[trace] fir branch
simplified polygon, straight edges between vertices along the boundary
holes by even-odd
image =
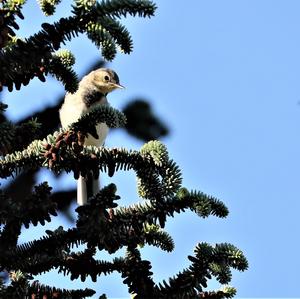
[[[166,146],[160,142],[156,140],[154,140],[146,143],[141,147],[140,151],[141,155],[145,156],[150,155],[156,165],[160,167],[166,165],[169,160],[168,152]]]
[[[35,254],[42,254],[46,251],[49,256],[55,256],[58,251],[62,251],[68,246],[77,246],[82,244],[79,233],[76,229],[70,229],[66,231],[60,226],[57,230],[53,231],[47,231],[48,235],[36,240],[28,242],[24,244],[17,246],[15,250],[6,254],[8,256],[4,258],[9,260],[9,257],[17,256],[20,260],[24,259],[29,258]]]
[[[6,194],[8,198],[14,198],[15,201],[22,202],[24,198],[32,194],[32,189],[36,182],[35,173],[37,172],[34,170],[28,170],[30,171],[25,171],[21,173],[12,180],[9,183],[4,189],[4,193]]]
[[[189,193],[188,193],[184,195],[179,192],[178,193],[178,198],[183,201],[192,202],[193,204],[191,208],[192,210],[196,212],[199,216],[204,218],[210,215],[214,215],[218,217],[223,218],[227,216],[229,212],[227,208],[224,204],[223,202],[212,196],[210,196],[202,192],[196,191],[191,191],[190,195]],[[182,191],[185,192],[187,191]]]
[[[46,16],[50,16],[54,14],[55,13],[56,5],[57,5],[62,1],[60,0],[38,0],[40,7],[43,12]]]
[[[124,150],[119,150],[115,149],[109,150],[105,148],[87,147],[89,148],[83,148],[83,152],[79,156],[79,162],[75,152],[72,156],[68,150],[68,155],[64,156],[61,152],[52,153],[51,155],[59,155],[61,160],[57,160],[57,164],[53,166],[56,171],[60,171],[64,168],[66,170],[73,170],[75,174],[79,170],[82,174],[87,172],[89,170],[100,167],[100,171],[105,170],[103,166],[110,167],[112,166],[117,169],[123,168],[130,169],[134,169],[139,174],[139,169],[147,169],[147,179],[152,176],[157,177],[157,173],[158,171],[150,156],[142,156],[137,152],[128,152]],[[18,154],[6,156],[1,166],[2,166],[1,173],[7,175],[6,171],[11,170],[12,164],[15,167],[23,164],[30,160],[29,155],[33,154],[32,159],[36,162],[38,161],[40,165],[44,163],[43,159],[37,157],[45,154],[45,150],[42,142],[37,142],[33,144],[26,150]],[[161,202],[164,197],[164,192],[160,192],[161,188],[158,181],[158,186],[152,186],[150,197],[153,201]],[[168,209],[162,205],[158,210],[162,212],[154,216],[159,219],[161,226],[164,226]],[[176,177],[177,168],[174,165],[174,172],[171,171],[165,172],[166,177],[162,179],[173,186],[172,178]],[[48,141],[55,144],[55,136],[48,136]],[[16,158],[22,155],[26,157],[20,158],[17,162]]]
[[[2,87],[7,86],[8,90],[12,92],[14,84],[17,91],[22,85],[26,86],[34,77],[38,77],[41,81],[45,82],[44,72],[45,70],[44,65],[48,65],[51,57],[50,51],[43,41],[39,41],[40,46],[31,43],[27,43],[19,39],[18,38],[15,45],[7,48],[0,52],[0,63],[2,71],[0,74],[0,90],[2,90]]]
[[[134,294],[134,298],[138,299],[147,298],[157,298],[154,293],[154,282],[151,276],[154,273],[150,271],[152,267],[150,262],[146,260],[142,260],[139,251],[135,248],[129,247],[126,253],[125,260],[124,259],[125,264],[122,273],[122,278],[124,278],[123,282],[128,285],[129,291],[130,293]]]
[[[102,55],[106,60],[111,61],[115,58],[117,51],[117,49],[113,39],[111,35],[100,23],[96,23],[90,22],[87,26],[87,35],[95,44],[99,49],[101,45],[102,53]]]
[[[190,256],[188,257],[192,264],[189,268],[181,272],[174,277],[169,279],[169,283],[163,282],[164,285],[159,284],[157,290],[161,297],[157,298],[185,298],[186,295],[189,298],[231,298],[235,293],[235,289],[231,288],[224,289],[224,291],[215,293],[210,293],[203,292],[203,288],[207,288],[207,280],[211,279],[212,275],[217,275],[216,278],[220,280],[220,276],[226,277],[227,282],[230,281],[231,276],[230,267],[238,268],[241,271],[247,270],[247,264],[245,258],[241,252],[239,251],[238,257],[234,259],[235,265],[233,266],[231,253],[232,255],[233,251],[236,255],[238,249],[230,244],[218,244],[214,247],[206,243],[199,243],[195,249],[195,256]],[[217,273],[209,266],[213,264],[214,266],[219,265],[219,272]],[[219,251],[223,252],[222,260],[220,260]],[[217,295],[221,297],[213,297],[213,295]]]
[[[10,122],[2,122],[0,125],[0,155],[4,155],[9,153],[11,150],[12,144],[14,143],[15,129],[14,125]]]
[[[21,270],[25,272],[29,272],[34,275],[41,274],[54,268],[59,269],[64,275],[69,274],[71,275],[71,280],[77,279],[79,276],[83,282],[87,276],[91,277],[93,281],[96,281],[98,276],[102,274],[107,275],[114,271],[121,272],[123,263],[122,264],[122,259],[116,258],[112,262],[100,261],[95,260],[93,256],[95,253],[94,249],[89,249],[82,253],[74,253],[68,254],[70,243],[70,239],[68,238],[65,244],[61,243],[62,239],[55,233],[47,238],[43,238],[37,242],[33,242],[21,245],[11,254],[7,254],[1,257],[1,264],[10,269],[12,268]],[[16,257],[12,261],[11,259],[12,255]],[[51,247],[47,247],[51,243]],[[40,251],[41,247],[45,249],[41,250]],[[73,232],[73,237],[75,236]]]
[[[62,289],[41,284],[37,281],[35,281],[30,285],[27,278],[19,271],[12,273],[12,284],[6,287],[2,290],[1,294],[5,296],[5,298],[47,298],[76,299],[80,299],[84,298],[89,297],[95,294],[95,291],[87,288],[83,290],[70,290]]]
[[[61,272],[65,275],[67,274],[71,274],[71,281],[80,277],[81,281],[85,281],[87,276],[90,276],[93,282],[97,281],[98,276],[103,275],[101,274],[107,275],[115,271],[121,272],[122,267],[123,263],[121,258],[114,258],[112,262],[103,261],[95,260],[91,255],[84,253],[73,253],[65,258],[62,264],[59,268],[59,272]],[[89,249],[85,251],[90,251]]]
[[[26,295],[31,297],[32,298],[52,298],[73,299],[82,299],[84,298],[93,296],[96,292],[92,289],[86,288],[82,290],[69,290],[52,287],[41,284],[38,282],[34,282],[29,288]]]
[[[114,252],[123,246],[135,244],[137,245],[147,243],[151,245],[159,246],[163,249],[169,251],[173,249],[174,245],[170,236],[163,231],[144,229],[141,220],[137,217],[133,217],[129,222],[127,219],[130,214],[123,218],[115,217],[115,215],[107,212],[105,208],[112,208],[117,205],[113,201],[120,199],[115,194],[115,185],[111,185],[101,190],[96,196],[92,197],[87,205],[78,208],[79,217],[77,223],[78,230],[70,230],[66,232],[61,230],[54,234],[46,238],[20,246],[17,253],[23,260],[27,257],[31,257],[35,251],[37,254],[37,248],[58,248],[71,244],[86,242],[90,248],[97,247],[100,249],[105,249],[109,252]],[[40,271],[46,271],[43,266]],[[48,255],[51,255],[48,249]],[[61,239],[65,238],[66,242]],[[49,265],[46,262],[45,266]]]
[[[11,219],[10,219],[5,222],[5,226],[1,233],[0,238],[0,253],[2,254],[7,250],[9,250],[17,245],[18,239],[21,233],[22,222],[17,218],[15,217],[11,217]],[[2,262],[1,264],[0,262],[1,266],[3,266]]]
[[[64,53],[60,53],[53,55],[52,59],[47,68],[47,71],[55,77],[64,84],[65,90],[71,93],[77,92],[76,91],[78,87],[78,79],[77,75],[71,67],[74,57],[70,55],[68,56],[70,57],[64,57],[60,56],[67,53],[65,51]]]
[[[126,122],[126,118],[124,114],[118,110],[109,106],[105,105],[96,105],[88,111],[90,112],[83,114],[80,119],[75,123],[70,126],[70,129],[76,132],[80,132],[84,134],[91,133],[94,127],[99,123],[106,123],[108,127],[112,128],[123,127]]]
[[[51,201],[50,195],[50,191],[52,188],[48,186],[47,182],[46,182],[34,187],[34,192],[31,197],[26,198],[22,204],[22,207],[19,212],[17,208],[13,211],[20,213],[19,218],[20,218],[25,227],[28,228],[31,222],[35,227],[39,222],[41,225],[45,225],[45,221],[51,222],[51,215],[57,216],[56,209],[56,204]]]
[[[125,2],[118,0],[111,3],[107,2],[93,6],[88,10],[81,3],[81,1],[77,1],[77,6],[74,6],[73,15],[67,18],[62,18],[53,24],[44,23],[41,31],[23,41],[18,40],[14,46],[8,48],[4,51],[0,52],[0,62],[3,72],[0,76],[0,88],[6,85],[11,92],[13,85],[18,89],[23,85],[27,85],[32,78],[37,77],[42,81],[45,81],[45,76],[48,72],[53,73],[64,82],[69,90],[74,91],[76,82],[74,73],[72,73],[72,82],[67,83],[65,74],[70,70],[65,68],[64,73],[59,72],[59,67],[53,68],[52,54],[60,47],[62,43],[69,41],[80,33],[89,33],[88,27],[91,22],[95,24],[99,23],[110,35],[107,40],[94,40],[98,44],[106,45],[103,52],[109,59],[113,58],[113,46],[108,46],[113,43],[119,44],[125,53],[131,52],[131,41],[128,31],[119,23],[113,19],[119,9],[121,14],[128,14],[143,16],[152,16],[156,7],[149,1],[129,1],[130,7],[124,8]],[[96,34],[89,37],[95,39],[101,36]],[[106,37],[102,33],[102,37]]]
[[[46,182],[34,187],[35,191],[32,195],[19,201],[9,198],[0,202],[1,207],[0,212],[0,219],[2,223],[8,223],[11,221],[16,219],[18,223],[24,224],[27,229],[31,223],[35,226],[40,222],[43,226],[46,221],[50,222],[50,215],[56,216],[56,204],[50,201],[49,198],[51,187],[50,188]]]
[[[6,196],[1,191],[2,199],[0,205],[0,221],[5,224],[4,228],[0,235],[0,249],[1,255],[5,256],[4,252],[8,250],[8,248],[12,249],[16,246],[18,238],[21,232],[21,226],[24,224],[27,229],[30,223],[34,225],[40,223],[44,225],[46,221],[50,222],[50,215],[57,215],[55,211],[56,204],[49,201],[50,187],[45,183],[35,187],[35,191],[31,196],[20,201],[16,201]]]
[[[178,191],[181,186],[182,182],[182,176],[181,171],[178,165],[173,160],[169,160],[164,166],[159,169],[159,173],[162,178],[162,187],[166,196],[172,195]]]
[[[231,267],[240,271],[244,271],[248,268],[248,264],[247,260],[243,254],[242,251],[233,245],[228,243],[220,243],[222,244],[217,244],[214,249],[214,254],[218,263],[222,264],[226,263]]]
[[[12,39],[15,34],[14,30],[18,30],[19,28],[18,24],[17,24],[15,19],[16,17],[17,16],[22,19],[24,18],[21,12],[22,5],[25,3],[25,0],[21,0],[17,1],[10,0],[8,1],[1,1],[0,5],[0,49],[6,46]]]
[[[54,268],[58,268],[64,265],[67,255],[67,253],[72,246],[78,246],[81,242],[77,231],[73,230],[64,231],[61,227],[59,229],[53,232],[48,231],[49,236],[45,236],[40,239],[25,243],[16,247],[10,247],[9,252],[3,248],[0,248],[1,250],[0,263],[3,268],[8,269],[19,269],[26,273],[30,273],[34,275],[41,274]]]
[[[110,36],[125,54],[128,54],[132,52],[133,46],[133,42],[130,35],[129,31],[119,22],[118,21],[111,18],[102,16],[98,18],[97,22],[99,22],[106,32],[107,32],[111,35]],[[111,42],[113,40],[107,40]]]
[[[30,168],[35,168],[39,166],[43,166],[45,162],[44,156],[47,152],[45,145],[49,144],[57,146],[56,139],[64,137],[63,131],[54,132],[54,135],[48,135],[46,139],[42,140],[36,140],[29,145],[26,149],[4,156],[0,161],[0,177],[7,177],[13,174],[16,170],[27,167]],[[116,127],[124,124],[125,118],[123,114],[117,110],[108,106],[104,106],[98,105],[91,112],[82,116],[80,120],[72,125],[71,128],[75,130],[82,130],[82,133],[86,134],[90,131],[93,131],[95,125],[99,122],[105,122],[110,127]],[[70,169],[66,165],[66,166],[69,171]]]
[[[7,0],[5,1],[1,1],[1,9],[5,10],[9,10],[7,12],[8,15],[13,15],[11,14],[17,13],[19,12],[26,1],[27,0]]]
[[[6,178],[10,176],[15,172],[21,169],[35,169],[41,165],[43,160],[38,155],[43,152],[44,148],[41,141],[35,141],[29,145],[26,149],[21,152],[16,152],[7,155],[0,159],[0,178]]]
[[[162,200],[136,204],[126,208],[119,207],[114,210],[114,216],[115,220],[127,222],[135,221],[139,223],[157,224],[159,222],[161,227],[165,227],[166,217],[169,216],[174,217],[174,213],[184,212],[186,209],[190,209],[202,217],[206,217],[211,214],[220,217],[226,217],[228,214],[228,209],[222,202],[215,198],[200,192],[188,192],[186,188],[181,188],[175,197],[169,197],[163,201]]]
[[[212,291],[200,292],[197,297],[199,298],[208,299],[218,299],[233,298],[236,294],[236,289],[232,287],[226,286],[228,287],[225,287],[221,290],[216,291]]]
[[[153,151],[148,155],[145,147],[143,151],[143,155],[138,155],[134,152],[126,152],[123,150],[112,149],[111,152],[104,148],[97,148],[91,147],[83,149],[83,153],[75,160],[70,156],[66,157],[62,156],[65,166],[75,161],[81,165],[85,165],[89,170],[91,165],[99,165],[101,171],[106,163],[108,167],[112,162],[118,166],[119,158],[122,163],[127,160],[133,164],[125,168],[133,168],[139,175],[139,169],[148,169],[147,174],[147,180],[145,184],[148,186],[148,180],[151,180],[151,175],[157,178],[155,167],[158,167],[157,163],[161,166],[161,162],[156,162],[152,159],[155,157],[155,151]],[[148,216],[147,220],[151,223],[156,222],[157,218],[159,221],[161,226],[163,227],[168,214],[173,215],[174,211],[182,209],[189,207],[193,209],[203,216],[207,216],[209,213],[213,213],[219,216],[226,216],[226,209],[224,213],[224,206],[213,198],[206,198],[203,194],[194,196],[193,195],[178,199],[162,201],[162,194],[157,191],[162,189],[157,180],[158,187],[154,186],[151,190],[150,198],[157,201],[154,212],[151,217]],[[172,186],[174,186],[174,182],[171,180],[175,178],[175,186],[177,179],[176,175],[177,171],[177,166],[172,164],[171,161],[174,171],[164,171],[165,178],[164,176],[162,180],[163,184],[166,182]],[[166,150],[157,143],[155,149],[162,153]],[[166,153],[162,155],[165,164],[170,165],[166,160],[167,155]],[[135,233],[133,237],[136,238],[136,232],[142,230],[139,228],[135,228]],[[97,241],[98,247],[103,249],[103,245]],[[48,140],[53,143],[54,137],[48,137]],[[56,166],[56,170],[58,170],[62,163],[58,163]],[[133,227],[138,223],[135,222],[128,223]],[[81,173],[86,173],[87,170],[80,168]],[[115,251],[117,249],[112,245],[111,250]],[[153,143],[149,143],[149,148],[152,148]],[[214,206],[209,206],[210,202],[212,202]],[[219,212],[214,208],[216,207],[222,212]],[[84,163],[79,162],[83,158]],[[130,234],[130,228],[126,231]],[[88,158],[88,152],[90,157],[93,156],[93,158]],[[135,242],[141,241],[138,238]],[[134,159],[129,157],[134,155]],[[150,166],[150,165],[154,162],[154,165]],[[118,221],[122,220],[120,217]],[[88,228],[86,232],[90,231]],[[76,168],[74,165],[73,170]]]
[[[28,281],[29,277],[30,276],[25,274],[20,271],[11,271],[10,274],[11,284],[2,288],[1,292],[2,298],[24,298],[26,294],[26,291],[29,285]]]
[[[53,54],[53,59],[58,60],[59,60],[61,64],[62,64],[66,67],[72,67],[75,63],[75,56],[69,50],[65,49],[61,49]]]
[[[39,241],[34,241],[24,247],[20,247],[17,255],[14,251],[13,255],[23,260],[20,266],[21,261],[14,265],[24,270],[30,269],[31,273],[38,273],[49,270],[52,267],[60,267],[61,271],[71,273],[71,279],[79,277],[85,279],[86,275],[90,275],[94,281],[100,273],[108,273],[111,271],[121,271],[124,278],[124,283],[127,283],[131,292],[137,294],[138,298],[144,298],[144,294],[155,294],[155,298],[162,298],[166,296],[169,298],[177,298],[178,295],[183,294],[191,296],[201,296],[207,294],[202,292],[202,287],[206,287],[206,280],[211,278],[211,274],[216,276],[222,282],[228,282],[231,278],[229,267],[233,267],[243,272],[247,267],[247,262],[240,250],[229,244],[218,244],[215,248],[205,243],[198,245],[195,250],[196,257],[189,257],[193,264],[189,269],[185,270],[176,277],[170,280],[170,285],[166,284],[153,287],[152,281],[148,275],[151,275],[149,262],[141,261],[135,252],[125,266],[121,267],[120,260],[117,260],[118,266],[101,262],[97,262],[87,255],[88,260],[73,256],[67,259],[62,255],[57,254],[57,249],[61,253],[60,246],[70,246],[70,243],[79,242],[79,240],[83,240],[88,243],[90,248],[94,248],[95,244],[89,244],[90,239],[94,240],[98,237],[105,245],[100,247],[112,252],[109,242],[121,245],[125,238],[131,247],[137,240],[135,234],[141,234],[137,231],[128,235],[123,227],[121,238],[114,238],[115,228],[121,228],[120,223],[110,226],[109,223],[114,223],[116,218],[115,214],[110,215],[105,211],[104,207],[114,207],[114,201],[119,198],[115,194],[116,189],[113,184],[104,189],[85,206],[78,208],[80,216],[77,226],[79,231],[74,230],[66,232],[62,230],[50,234],[52,235]],[[184,202],[183,198],[191,195],[187,192],[181,189],[179,201]],[[47,256],[42,257],[40,256],[33,257],[32,254],[43,253],[43,248],[47,248]],[[138,264],[141,272],[131,272],[133,260],[134,261],[136,270]],[[104,219],[103,226],[100,222],[94,223],[93,218]],[[1,264],[4,265],[7,258],[2,256]],[[84,267],[80,266],[82,262],[89,266],[83,271]],[[128,222],[126,227],[137,227]],[[86,236],[89,230],[94,231],[90,236]],[[24,261],[26,257],[30,257],[30,263]],[[217,292],[218,297],[224,293]],[[144,229],[144,234],[150,230]],[[196,288],[200,293],[195,292]],[[98,209],[94,208],[98,205]],[[52,247],[52,251],[48,250]]]
[[[125,17],[129,14],[129,15],[134,16],[138,15],[140,17],[149,17],[153,16],[156,9],[156,5],[152,1],[144,0],[113,0],[111,1],[105,0],[96,4],[96,10],[99,15],[107,15],[118,18]]]
[[[110,217],[106,209],[117,205],[113,202],[121,198],[115,194],[116,190],[115,185],[112,184],[100,190],[96,195],[89,199],[88,204],[79,207],[75,210],[78,214],[78,219],[76,223],[78,230],[83,241],[87,244],[88,248],[93,248],[97,247],[99,250],[106,249],[110,253],[117,251],[123,244],[116,240],[119,239],[118,232],[113,228]]]
[[[79,215],[78,220],[76,224],[82,241],[90,248],[94,248],[96,247],[100,250],[104,249],[111,253],[115,252],[123,246],[135,246],[146,243],[160,247],[164,250],[171,251],[174,246],[172,239],[168,234],[152,227],[144,228],[143,223],[133,216],[131,220],[115,217],[113,208],[117,206],[117,205],[114,201],[119,199],[120,197],[115,195],[116,189],[115,185],[111,184],[99,191],[96,195],[89,199],[87,204],[76,209]],[[110,211],[106,211],[108,207]]]
[[[12,123],[7,121],[0,124],[0,155],[4,155],[12,152],[20,150],[27,146],[31,142],[35,139],[40,137],[40,132],[41,124],[37,122],[37,120],[33,119],[19,125],[15,125]]]
[[[173,240],[171,236],[166,232],[160,229],[160,227],[153,225],[147,225],[145,229],[144,228],[145,234],[145,242],[149,244],[154,246],[159,247],[163,250],[169,252],[173,251],[175,245]]]

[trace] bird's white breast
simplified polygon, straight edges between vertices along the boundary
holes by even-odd
[[[109,130],[108,126],[104,123],[101,123],[96,126],[96,130],[99,137],[100,138],[96,139],[89,134],[85,141],[85,145],[103,146],[101,145],[103,145]]]
[[[74,94],[67,94],[64,102],[59,112],[61,121],[62,127],[66,129],[70,125],[78,120],[83,114],[88,112],[93,106],[87,107],[83,101],[83,93],[80,89]],[[96,125],[96,130],[99,137],[98,139],[94,138],[89,134],[85,141],[85,145],[90,145],[99,146],[103,145],[105,139],[107,135],[109,130],[108,126],[104,123],[99,123],[101,124]],[[101,104],[106,105],[108,104],[106,97],[102,97],[97,104]]]

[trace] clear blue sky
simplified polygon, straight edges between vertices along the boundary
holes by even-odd
[[[110,66],[116,70],[127,90],[113,93],[110,100],[113,106],[121,108],[130,97],[142,95],[151,100],[156,112],[168,123],[172,134],[164,140],[172,157],[181,167],[186,187],[203,191],[223,200],[231,211],[227,219],[208,218],[204,220],[191,213],[179,215],[169,221],[167,228],[174,238],[176,245],[174,253],[168,254],[154,248],[143,250],[143,256],[152,260],[156,281],[160,280],[176,273],[189,264],[186,257],[191,254],[197,242],[204,241],[212,243],[231,242],[244,251],[251,267],[244,273],[234,272],[232,283],[238,290],[238,297],[300,297],[299,278],[300,258],[299,254],[300,164],[300,1],[254,0],[201,1],[197,0],[183,1],[156,1],[158,8],[156,17],[150,20],[130,19],[126,22],[134,40],[134,53],[129,56],[120,53]],[[7,95],[6,102],[11,103],[9,114],[15,119],[33,110],[39,110],[46,103],[53,103],[57,96],[63,92],[61,85],[50,78],[47,84],[35,82],[21,91]],[[77,56],[76,70],[80,73],[99,55],[94,46],[85,39],[78,38],[70,46]],[[129,296],[118,275],[111,278],[99,278],[96,288],[108,293],[109,298]],[[120,173],[112,181],[117,183],[125,205],[136,200],[134,176]],[[35,1],[28,1],[22,34],[28,35],[34,27],[36,31],[42,19]],[[113,132],[107,139],[107,146],[124,146],[136,149],[142,144],[125,133]],[[68,279],[50,280],[51,275],[43,280],[61,287],[91,285],[90,281],[84,284],[75,281],[68,285]],[[64,15],[68,5],[68,1],[58,8],[59,15]],[[58,226],[56,221],[52,227]]]

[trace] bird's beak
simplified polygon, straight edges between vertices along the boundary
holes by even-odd
[[[114,87],[122,89],[125,89],[125,87],[119,84],[115,83],[113,83]]]

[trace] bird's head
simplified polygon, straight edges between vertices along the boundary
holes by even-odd
[[[106,94],[118,88],[124,88],[121,84],[120,86],[119,78],[117,74],[113,70],[106,68],[100,68],[100,69],[93,71],[91,75],[92,75],[92,82],[97,89],[101,92],[105,94]]]

